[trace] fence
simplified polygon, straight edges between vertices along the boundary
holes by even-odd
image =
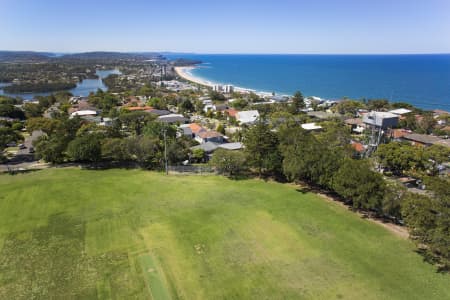
[[[174,173],[195,174],[200,174],[198,175],[205,174],[214,174],[215,172],[214,168],[208,165],[191,165],[183,166],[185,165],[182,165],[178,166],[169,166],[168,169],[169,173]]]

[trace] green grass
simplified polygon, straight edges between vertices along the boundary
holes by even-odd
[[[165,176],[155,173],[133,170],[92,171],[75,169],[51,169],[22,175],[0,175],[0,299],[254,299],[450,299],[450,276],[436,272],[434,267],[424,262],[421,256],[415,253],[413,244],[392,234],[382,227],[361,218],[337,204],[328,202],[313,194],[298,192],[293,186],[255,180],[236,181],[214,176]]]

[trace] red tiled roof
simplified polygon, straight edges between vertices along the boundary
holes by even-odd
[[[219,137],[224,136],[220,133],[215,131],[204,131],[199,133],[198,132],[198,136],[201,138],[208,138]]]
[[[232,117],[236,117],[236,116],[239,111],[235,109],[226,109],[225,111],[228,115]]]
[[[403,137],[408,134],[412,132],[404,129],[393,129],[392,132],[392,137],[395,138],[399,138]]]
[[[137,106],[133,107],[126,107],[124,108],[130,111],[143,111],[152,110],[155,108],[148,106]]]
[[[351,144],[352,148],[356,151],[359,152],[363,152],[365,149],[363,145],[364,144],[362,144],[358,142],[355,142]]]
[[[191,123],[190,125],[189,123],[189,128],[190,128],[192,132],[196,134],[202,131],[206,131],[203,127],[196,123]]]

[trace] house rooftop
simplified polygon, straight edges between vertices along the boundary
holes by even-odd
[[[190,149],[192,150],[201,149],[208,153],[211,152],[215,151],[219,146],[220,144],[212,142],[208,142],[195,146],[191,147]]]
[[[220,133],[216,131],[210,130],[212,131],[202,131],[196,134],[202,139],[207,138],[221,137],[224,136]]]
[[[82,116],[93,115],[97,115],[97,111],[93,110],[79,110],[77,111],[76,111],[72,113],[71,114],[72,117],[77,116]]]
[[[349,125],[362,125],[363,123],[362,119],[360,118],[349,118],[351,119],[346,119],[344,122]]]
[[[259,112],[256,110],[251,110],[249,111],[241,111],[236,114],[236,118],[239,122],[244,123],[252,123],[256,121],[259,117]]]
[[[219,145],[219,148],[222,148],[228,150],[239,150],[243,148],[243,144],[239,142],[235,142],[231,143],[226,143]]]
[[[450,141],[441,139],[435,136],[422,134],[411,133],[404,136],[403,138],[409,140],[425,144],[441,144],[439,145],[450,147]]]
[[[317,130],[322,129],[322,127],[318,125],[315,124],[317,123],[304,123],[306,124],[301,124],[301,127],[306,130]]]
[[[388,112],[396,115],[401,115],[411,113],[412,111],[408,109],[402,108],[398,108],[400,109],[396,109]]]
[[[160,116],[156,119],[162,122],[169,123],[176,123],[178,122],[183,123],[187,121],[189,119],[186,119],[183,115],[179,114],[170,114],[166,115]]]
[[[154,109],[153,107],[147,106],[128,106],[130,107],[126,107],[124,108],[130,111],[150,111]]]
[[[206,131],[207,130],[198,124],[196,123],[190,123],[192,124],[187,124],[188,127],[190,127],[191,131],[196,134],[202,131]]]

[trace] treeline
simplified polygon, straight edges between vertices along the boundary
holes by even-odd
[[[287,121],[275,130],[265,122],[260,122],[246,131],[243,138],[246,150],[233,152],[220,150],[215,152],[211,161],[219,172],[232,176],[253,172],[260,176],[272,176],[293,182],[305,182],[312,186],[328,191],[356,210],[362,210],[374,216],[401,223],[406,222],[411,232],[411,238],[417,242],[420,250],[428,260],[436,262],[441,270],[448,270],[450,266],[450,181],[427,175],[428,186],[433,192],[433,196],[412,194],[400,185],[392,181],[385,180],[381,174],[375,171],[375,161],[367,159],[354,159],[354,152],[349,146],[350,135],[346,128],[336,121],[324,125],[324,132],[312,133],[304,130],[294,122]],[[423,158],[429,163],[430,157],[439,160],[439,151],[431,148]],[[383,147],[379,152],[386,153]],[[385,158],[385,154],[380,155]]]
[[[167,151],[167,157],[170,164],[179,164],[188,158],[189,147],[193,145],[191,140],[183,138],[176,138],[177,127],[155,121],[156,116],[143,112],[123,112],[113,120],[112,126],[104,127],[84,120],[78,117],[74,118],[61,117],[52,119],[44,118],[32,118],[26,121],[27,128],[30,132],[40,129],[45,133],[34,144],[37,157],[51,163],[78,162],[90,163],[95,162],[112,162],[126,164],[134,164],[146,169],[160,170],[164,165],[164,132],[166,133]]]
[[[15,84],[8,86],[4,87],[4,91],[8,93],[21,93],[42,92],[50,92],[66,90],[71,89],[76,87],[76,84],[72,82],[54,82],[50,83],[46,82],[41,82],[37,83],[27,83]]]

